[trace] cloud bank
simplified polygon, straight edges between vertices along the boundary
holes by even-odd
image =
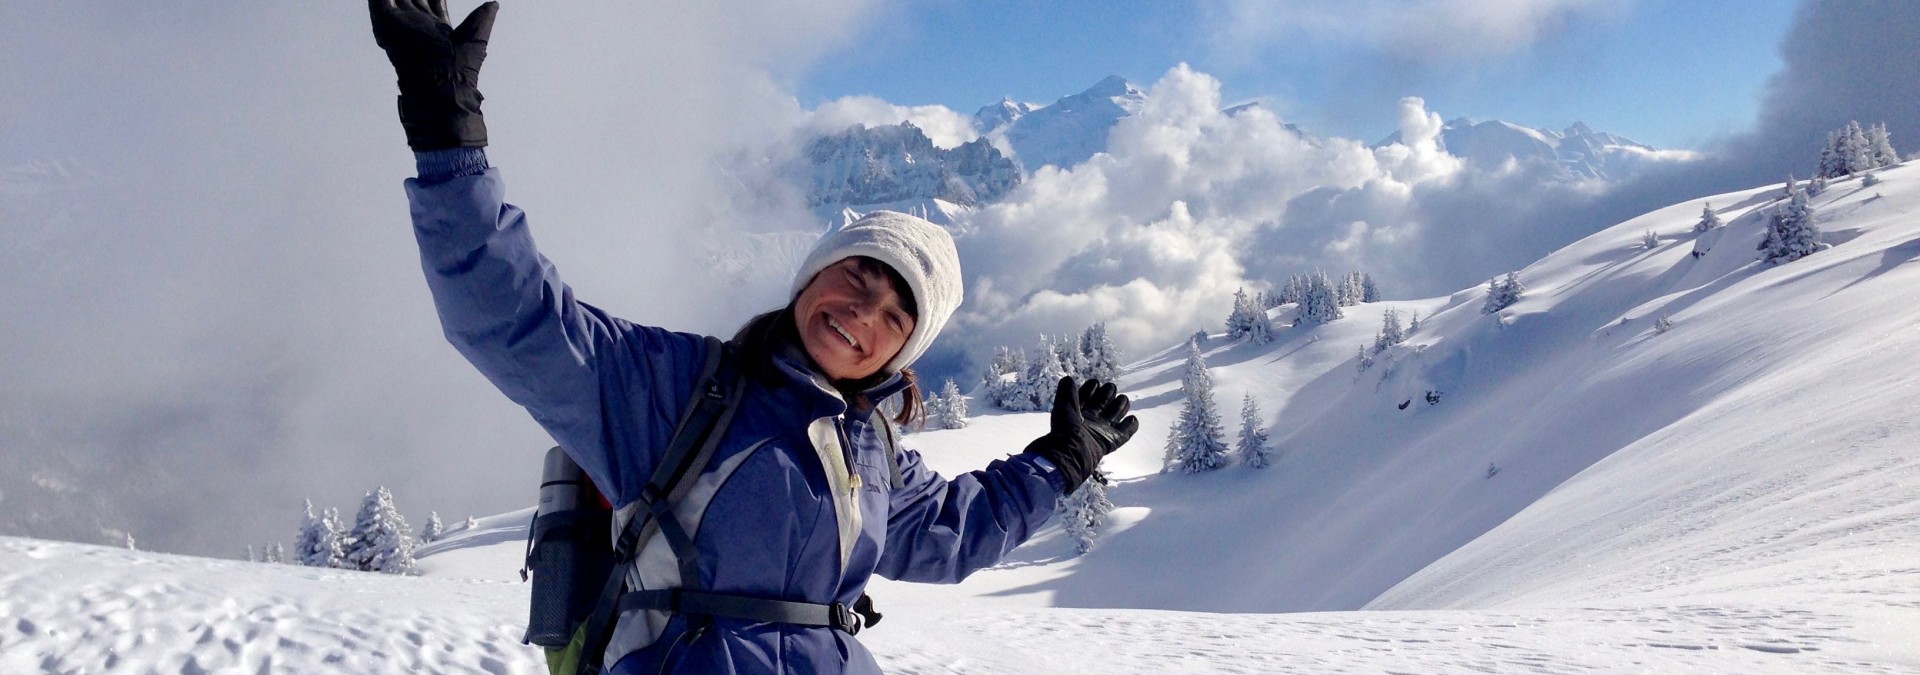
[[[421,277],[400,181],[414,171],[395,115],[393,73],[370,36],[364,4],[8,3],[0,16],[0,165],[0,382],[0,533],[110,542],[129,530],[144,548],[237,557],[245,544],[293,538],[302,497],[351,513],[363,493],[384,482],[418,526],[430,508],[449,520],[523,507],[535,494],[540,454],[551,442],[526,414],[491,389],[442,339]],[[871,11],[864,0],[793,3],[745,0],[723,5],[504,4],[482,79],[495,164],[507,175],[511,200],[527,209],[543,249],[584,298],[628,318],[686,330],[726,333],[752,312],[777,301],[779,283],[743,292],[706,283],[706,241],[769,226],[751,204],[737,203],[719,161],[738,147],[790,130],[805,114],[782,85],[822,50],[844,42]]]
[[[1585,223],[1562,212],[1603,192],[1602,184],[1573,181],[1546,163],[1511,162],[1484,168],[1445,153],[1437,144],[1443,118],[1414,96],[1400,101],[1398,115],[1402,142],[1377,148],[1351,139],[1313,137],[1296,132],[1265,108],[1222,111],[1219,81],[1182,65],[1173,69],[1150,88],[1146,107],[1111,130],[1107,152],[1071,169],[1039,171],[1011,197],[979,212],[962,224],[961,248],[970,279],[968,300],[952,329],[954,348],[978,357],[996,344],[1028,344],[1037,333],[1062,333],[1104,318],[1122,347],[1134,352],[1164,346],[1198,329],[1218,330],[1236,289],[1258,290],[1297,271],[1362,269],[1373,274],[1393,298],[1449,293],[1496,271],[1510,269],[1578,236]]]

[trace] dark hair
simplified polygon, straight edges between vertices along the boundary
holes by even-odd
[[[746,375],[770,386],[778,384],[780,376],[773,361],[775,355],[784,345],[798,345],[799,339],[793,306],[784,307],[755,316],[744,324],[730,341],[742,370]],[[909,366],[898,373],[908,385],[899,392],[902,407],[892,420],[902,426],[918,427],[923,423],[927,413],[916,373]],[[888,374],[881,372],[860,380],[834,382],[835,386],[850,403],[868,407],[877,407],[880,402],[868,400],[862,392],[886,379]]]

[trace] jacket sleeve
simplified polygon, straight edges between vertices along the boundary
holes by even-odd
[[[504,185],[497,168],[440,180],[408,179],[406,187],[425,274],[446,338],[496,387],[533,416],[617,505],[630,501],[647,478],[697,377],[706,347],[701,337],[631,324],[575,299],[551,262],[537,251],[522,210],[504,202]]]
[[[886,578],[911,582],[958,583],[973,572],[996,563],[1043,526],[1052,515],[1061,491],[1060,481],[1026,454],[991,462],[987,468],[946,479],[924,466],[917,451],[907,450],[901,453],[902,488],[891,492],[886,545],[882,551],[876,572]]]

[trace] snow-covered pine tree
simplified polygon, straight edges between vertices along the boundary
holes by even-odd
[[[1660,245],[1660,241],[1656,233],[1650,230],[1646,230],[1640,243],[1642,248],[1648,250],[1658,249]]]
[[[1250,329],[1252,309],[1250,301],[1242,287],[1236,290],[1231,310],[1226,322],[1226,331],[1229,339],[1237,339],[1246,337]]]
[[[462,524],[462,530],[471,530],[477,527],[477,520],[471,515],[469,515]]]
[[[1295,273],[1290,275],[1287,283],[1278,294],[1277,299],[1280,304],[1299,303],[1305,295],[1308,284],[1308,280],[1304,274]]]
[[[1722,222],[1715,211],[1712,208],[1710,203],[1706,203],[1703,207],[1701,218],[1695,225],[1694,230],[1697,233],[1705,232],[1723,226]]]
[[[292,558],[288,562],[312,567],[335,568],[342,566],[344,551],[337,511],[328,508],[324,513],[324,517],[316,517],[310,500],[306,500],[302,525],[297,537]]]
[[[1028,376],[1025,381],[1027,386],[1026,391],[1032,402],[1034,410],[1051,411],[1060,380],[1067,373],[1052,345],[1051,338],[1045,335],[1040,335],[1039,359],[1029,364]]]
[[[135,539],[129,531],[124,533],[124,545],[127,550],[134,551],[138,551]]]
[[[1890,134],[1884,122],[1871,126],[1866,133],[1869,159],[1872,166],[1876,168],[1895,165],[1900,162],[1898,154],[1890,142]]]
[[[285,548],[282,542],[276,541],[270,545],[267,554],[268,562],[279,564],[289,562],[286,556]]]
[[[1095,476],[1089,478],[1071,494],[1060,496],[1058,510],[1061,514],[1064,529],[1074,544],[1077,553],[1084,554],[1090,551],[1096,538],[1100,527],[1114,507],[1107,495],[1108,479],[1105,473],[1096,470]]]
[[[934,423],[940,429],[958,429],[967,427],[968,412],[964,395],[960,391],[956,383],[951,379],[947,379],[938,395],[933,399],[940,402],[937,416],[933,417]]]
[[[349,531],[337,508],[330,507],[324,509],[320,523],[325,532],[325,536],[322,540],[324,548],[317,554],[316,560],[307,562],[308,565],[345,569],[349,567],[345,557]]]
[[[1168,445],[1175,464],[1188,473],[1196,473],[1219,468],[1225,461],[1228,449],[1224,441],[1224,433],[1213,397],[1211,377],[1197,343],[1190,343],[1182,389],[1186,399],[1179,417],[1170,433]]]
[[[1247,335],[1248,341],[1254,344],[1270,344],[1274,338],[1274,328],[1266,310],[1257,303],[1249,307],[1251,314],[1247,319],[1248,323]]]
[[[1026,379],[1028,366],[1024,350],[1002,347],[996,351],[996,356],[990,367],[985,384],[985,389],[992,404],[1002,409],[1015,412],[1033,410]]]
[[[1846,172],[1845,167],[1846,163],[1841,156],[1842,139],[1840,130],[1829,133],[1825,144],[1822,149],[1815,175],[1831,178],[1844,176]]]
[[[1805,190],[1809,198],[1822,194],[1828,185],[1828,179],[1821,177],[1815,177],[1807,181]]]
[[[1102,321],[1089,326],[1081,335],[1080,346],[1086,365],[1084,373],[1086,378],[1114,381],[1121,375],[1121,354],[1108,335],[1106,322]]]
[[[250,544],[246,546],[245,556],[246,554],[245,560],[248,562],[258,562],[254,546]]]
[[[1862,187],[1872,187],[1880,184],[1881,180],[1878,176],[1878,174],[1870,173],[1862,178]]]
[[[1418,332],[1421,326],[1420,316],[1418,311],[1413,311],[1405,335],[1410,336]]]
[[[395,574],[414,574],[414,540],[403,516],[395,508],[391,493],[382,485],[373,492],[368,493],[357,516],[349,541],[346,558],[348,565],[354,569]]]
[[[1253,397],[1249,394],[1244,396],[1242,415],[1243,421],[1237,446],[1237,453],[1245,464],[1253,468],[1265,468],[1271,464],[1271,450],[1268,440],[1268,431],[1261,423],[1259,410]]]
[[[1338,304],[1343,307],[1359,304],[1362,294],[1360,276],[1358,272],[1354,271],[1343,277],[1336,289],[1336,297]]]
[[[1362,274],[1362,292],[1361,301],[1365,303],[1371,303],[1380,301],[1380,293],[1377,284],[1370,274]]]
[[[1489,314],[1497,312],[1511,306],[1519,300],[1525,289],[1517,277],[1517,272],[1509,272],[1504,279],[1490,278],[1487,296],[1482,309],[1482,314]]]
[[[1086,367],[1078,346],[1078,340],[1070,334],[1051,338],[1050,343],[1065,373],[1079,378]]]
[[[1789,198],[1786,203],[1777,205],[1771,210],[1766,238],[1757,246],[1767,262],[1778,264],[1790,263],[1820,249],[1820,231],[1814,222],[1806,194],[1795,185],[1789,183]]]
[[[1867,137],[1857,121],[1850,121],[1844,131],[1843,159],[1846,163],[1847,173],[1852,174],[1861,173],[1874,168],[1872,155]]]
[[[1299,305],[1296,323],[1315,324],[1323,324],[1341,318],[1343,314],[1334,285],[1324,272],[1316,272],[1309,277]]]
[[[1358,371],[1363,373],[1373,365],[1373,350],[1369,349],[1369,345],[1363,344],[1359,346],[1356,367]]]
[[[1400,322],[1398,312],[1394,310],[1388,310],[1383,315],[1382,329],[1378,332],[1371,352],[1379,353],[1394,345],[1401,343],[1406,339],[1406,334]]]
[[[437,511],[431,511],[422,532],[420,540],[423,543],[428,543],[439,540],[445,533],[445,529],[441,520],[437,514]]]

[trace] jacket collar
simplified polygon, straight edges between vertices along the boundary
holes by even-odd
[[[804,392],[809,392],[816,403],[824,407],[824,415],[816,414],[816,416],[849,414],[849,403],[825,375],[817,370],[811,359],[799,345],[788,343],[777,350],[772,359],[779,371],[788,378],[792,386]],[[901,374],[895,373],[862,391],[868,401],[881,402],[905,389],[909,385]],[[872,411],[852,411],[849,416],[865,421]]]

